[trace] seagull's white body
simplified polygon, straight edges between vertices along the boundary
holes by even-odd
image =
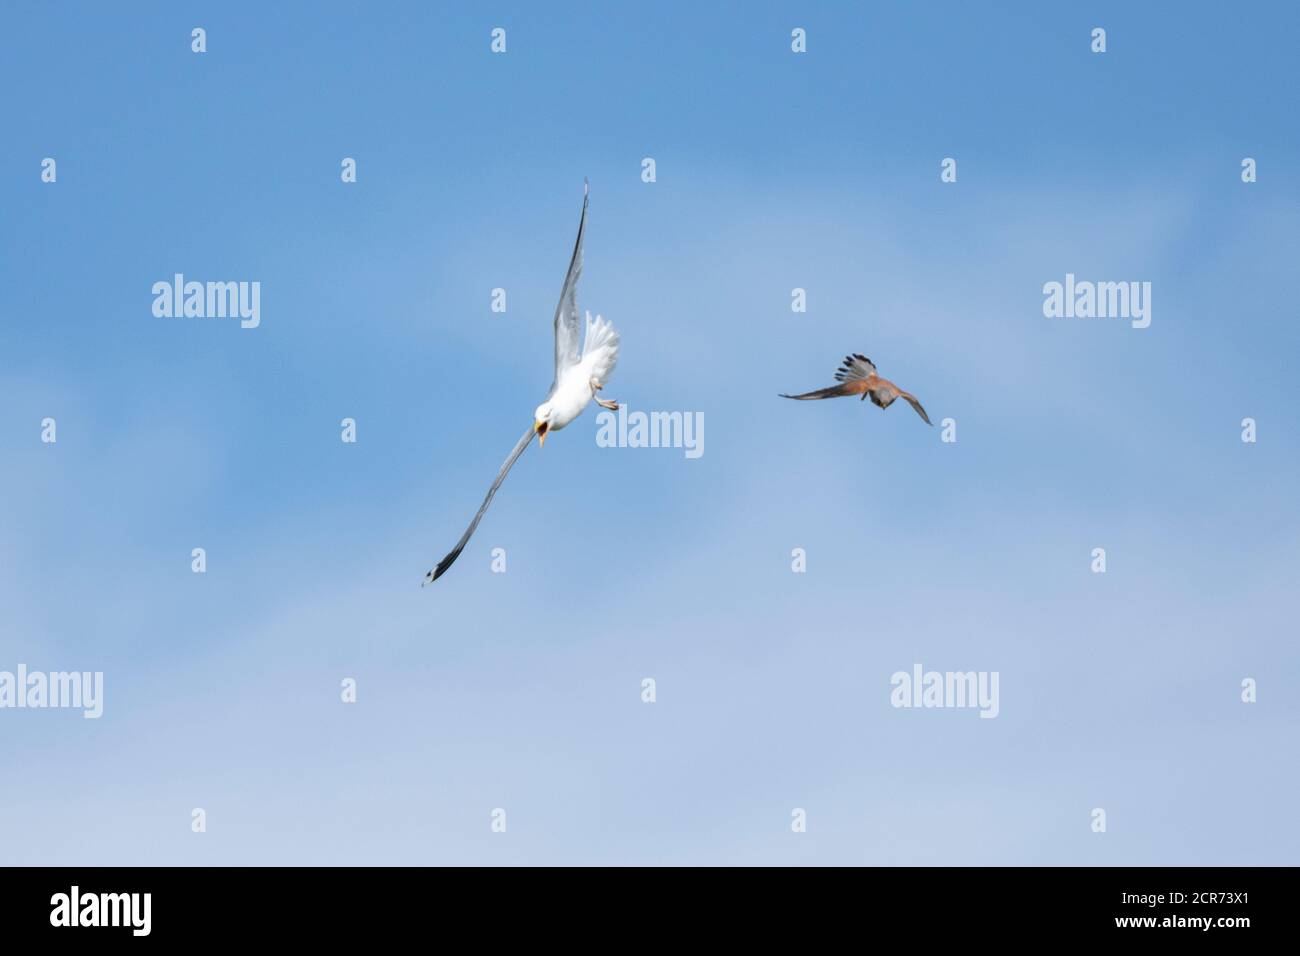
[[[594,320],[587,313],[585,336],[579,350],[579,316],[576,298],[577,283],[581,274],[587,204],[587,191],[584,185],[584,200],[577,238],[555,316],[555,375],[549,392],[534,414],[534,424],[521,438],[500,469],[479,510],[455,547],[424,577],[426,585],[440,577],[455,561],[470,539],[510,469],[536,434],[543,445],[548,433],[562,429],[578,417],[593,399],[604,407],[617,409],[617,404],[597,397],[596,393],[604,386],[616,365],[620,339],[613,326],[598,315]]]
[[[540,432],[543,436],[563,428],[581,415],[614,370],[617,360],[619,338],[612,325],[599,316],[593,321],[589,312],[586,318],[586,331],[582,354],[574,361],[567,360],[563,368],[557,365],[555,382],[546,399],[535,412],[535,426],[545,424],[546,428]]]
[[[592,362],[584,360],[564,374],[549,402],[553,411],[549,424],[548,431],[558,431],[578,417],[594,397],[590,383],[592,375],[587,374],[584,367],[594,366]]]

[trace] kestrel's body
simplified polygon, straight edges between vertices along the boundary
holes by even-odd
[[[873,363],[863,355],[855,354],[846,357],[842,366],[836,373],[835,377],[840,384],[811,392],[794,395],[781,394],[780,397],[798,400],[815,400],[856,395],[861,395],[861,400],[868,398],[878,407],[886,408],[900,397],[904,398],[927,424],[932,424],[925,411],[915,396],[879,376]]]

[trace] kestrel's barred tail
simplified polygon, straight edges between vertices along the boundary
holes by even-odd
[[[836,380],[841,382],[865,379],[876,374],[876,369],[871,360],[860,354],[855,353],[846,357],[843,363],[834,376]]]

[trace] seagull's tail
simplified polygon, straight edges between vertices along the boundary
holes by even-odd
[[[588,311],[582,358],[583,362],[589,362],[592,368],[591,376],[601,383],[607,383],[616,366],[620,337],[612,324],[599,315],[593,320]]]

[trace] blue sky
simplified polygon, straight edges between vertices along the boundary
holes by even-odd
[[[104,716],[95,722],[70,711],[0,710],[0,861],[19,864],[464,863],[1294,864],[1297,860],[1296,545],[1297,167],[1296,8],[1104,4],[586,5],[316,7],[9,4],[0,33],[5,148],[0,151],[0,358],[0,669],[104,671]],[[430,590],[417,585],[459,534],[550,381],[551,321],[586,178],[593,191],[580,304],[614,321],[624,348],[607,393],[635,409],[703,412],[706,451],[597,448],[594,411],[523,456],[460,562]],[[862,352],[958,431],[950,445],[902,405],[782,402],[775,393],[823,387],[848,351]],[[891,708],[889,676],[920,661],[927,669],[999,672],[1001,714]],[[153,316],[151,286],[179,271],[193,280],[260,280],[262,325]],[[1069,273],[1092,280],[1152,282],[1152,324],[1044,318],[1042,286]],[[358,680],[358,703],[339,702],[341,678]],[[191,548],[207,549],[208,573],[190,573]],[[1089,52],[1092,27],[1107,28],[1107,53]],[[492,288],[508,289],[508,313],[489,311]],[[958,182],[940,183],[940,160],[957,158]],[[790,52],[791,28],[807,29],[808,53]],[[507,29],[507,54],[488,52],[495,26]],[[1258,183],[1240,182],[1244,156],[1258,160]],[[58,443],[40,442],[42,418],[57,419]],[[808,313],[790,312],[793,287],[807,289]],[[1107,549],[1107,573],[1090,573],[1092,548]],[[208,832],[190,832],[191,808],[207,810]],[[40,182],[42,158],[57,159],[57,183]],[[1239,701],[1245,677],[1258,680],[1258,703]],[[507,833],[489,832],[494,807],[508,811]],[[207,53],[190,52],[193,27],[207,29]],[[340,442],[342,418],[357,420],[358,442]],[[642,678],[657,680],[657,703],[640,702]],[[1242,418],[1257,419],[1258,442],[1241,442]],[[507,573],[490,572],[494,547],[507,549]],[[790,832],[794,807],[807,809],[807,833]],[[1107,810],[1107,833],[1090,831],[1092,808]],[[346,156],[357,159],[358,182],[339,181]]]

